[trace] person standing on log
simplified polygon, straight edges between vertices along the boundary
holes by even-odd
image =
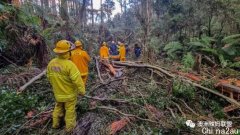
[[[100,49],[100,53],[99,51],[100,55],[100,59],[103,60],[108,60],[109,58],[109,48],[108,50],[107,43],[105,42],[103,42],[101,48]]]
[[[81,77],[81,75],[77,67],[70,59],[71,52],[75,47],[69,41],[65,40],[62,40],[56,43],[56,48],[52,50],[57,54],[57,57],[51,60],[48,65],[47,68],[47,77],[50,82],[52,86],[55,99],[55,107],[53,111],[52,118],[53,119],[52,128],[58,128],[60,127],[60,123],[61,117],[66,116],[64,117],[66,126],[65,129],[66,132],[70,132],[75,128],[76,124],[76,111],[75,107],[77,102],[77,96],[80,95],[85,95],[85,86]]]
[[[119,57],[120,61],[126,61],[126,49],[124,43],[120,43],[119,52]]]
[[[71,55],[71,59],[74,64],[76,65],[79,70],[81,74],[82,79],[86,87],[86,84],[88,76],[88,65],[90,61],[90,57],[87,52],[83,50],[83,46],[81,41],[77,40],[75,43],[76,49],[72,51]]]
[[[109,59],[109,50],[107,46],[107,43],[105,42],[103,42],[99,52],[100,56],[100,60],[103,65],[107,66],[113,75],[116,76],[116,72],[112,65],[110,64]]]
[[[118,48],[115,42],[113,40],[112,43],[111,43],[109,48],[110,54],[111,55],[115,56],[118,55]]]

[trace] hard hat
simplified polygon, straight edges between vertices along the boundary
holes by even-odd
[[[78,40],[75,42],[76,47],[81,46],[82,46],[82,42]]]
[[[104,42],[101,44],[106,46],[107,44],[108,43]]]
[[[57,42],[56,45],[56,47],[52,50],[56,53],[65,53],[72,50],[73,48],[74,50],[74,45],[72,45],[69,41],[65,40],[61,40]]]

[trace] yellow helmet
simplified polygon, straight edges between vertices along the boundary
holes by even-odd
[[[120,43],[120,46],[125,46],[124,43]]]
[[[75,42],[76,47],[81,46],[82,46],[82,42],[78,40],[76,41]]]
[[[65,53],[72,50],[72,46],[70,42],[66,40],[61,40],[57,42],[56,45],[56,47],[52,50],[56,53]]]
[[[105,42],[103,42],[102,45],[106,46],[108,44]]]

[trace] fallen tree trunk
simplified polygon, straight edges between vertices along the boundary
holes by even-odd
[[[223,88],[224,89],[229,90],[233,92],[240,93],[240,88],[236,86],[229,84],[220,83],[217,87]]]
[[[103,79],[101,77],[101,73],[100,72],[98,59],[95,57],[95,61],[97,70],[98,76],[102,84],[103,83],[104,83]]]
[[[46,69],[41,72],[41,73],[34,77],[29,81],[18,89],[18,93],[20,93],[24,90],[30,85],[34,82],[39,79],[44,75],[46,74]]]
[[[174,78],[172,77],[176,77],[165,70],[159,67],[146,64],[139,64],[127,62],[123,62],[113,61],[114,64],[117,65],[127,66],[134,67],[148,68],[155,69],[169,76],[170,77]]]
[[[163,69],[159,67],[154,66],[146,64],[139,64],[128,62],[118,62],[114,61],[113,63],[116,65],[126,66],[133,67],[147,68],[151,68],[159,71],[163,73],[172,78],[176,78],[176,76]],[[183,80],[185,82],[192,84],[192,85],[201,89],[209,92],[225,99],[229,102],[229,103],[234,104],[238,106],[239,109],[240,107],[240,103],[235,100],[228,97],[214,90],[212,90],[210,89],[193,82],[189,80],[186,79],[188,78],[183,78],[182,76],[178,76],[182,78],[180,79]]]

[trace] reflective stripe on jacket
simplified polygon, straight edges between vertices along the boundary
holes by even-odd
[[[75,97],[76,99],[78,94],[84,95],[85,93],[85,86],[81,77],[80,73],[75,64],[71,61],[66,59],[54,58],[54,59],[50,61],[47,67],[47,76],[53,88],[53,92],[56,100],[58,102],[65,102],[72,101]]]

